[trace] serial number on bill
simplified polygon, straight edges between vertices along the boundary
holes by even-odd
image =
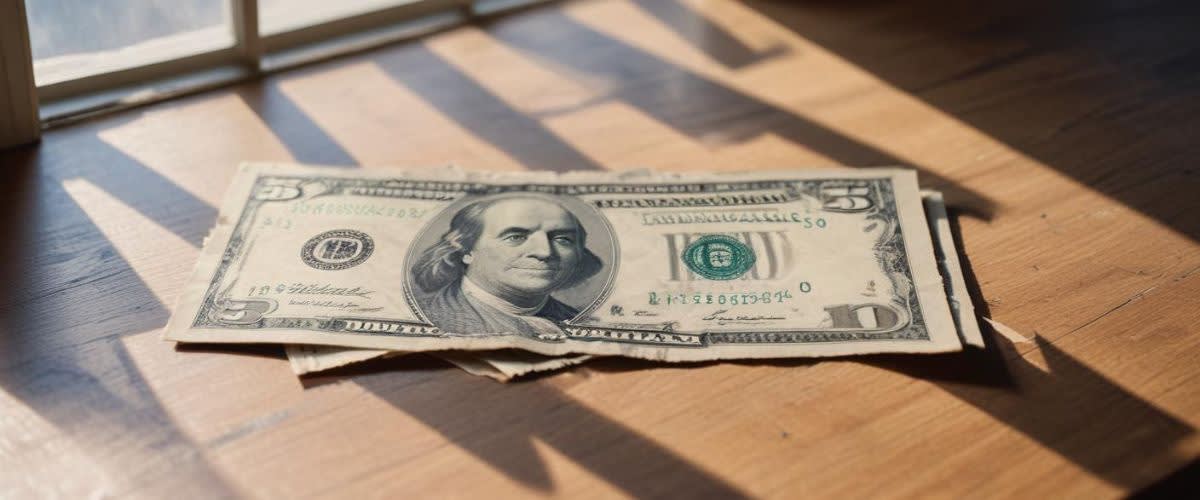
[[[663,305],[667,306],[682,305],[744,305],[790,303],[794,297],[791,291],[786,289],[781,289],[773,291],[753,292],[691,292],[687,293],[655,292],[648,292],[648,305]],[[805,286],[801,290],[806,292],[812,288]]]

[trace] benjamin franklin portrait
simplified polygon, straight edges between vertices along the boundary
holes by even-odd
[[[558,323],[578,316],[580,309],[555,297],[555,293],[574,286],[596,275],[605,267],[601,259],[588,248],[586,226],[556,197],[530,194],[487,198],[465,204],[454,213],[448,228],[437,241],[417,255],[410,270],[411,282],[416,288],[414,296],[427,319],[441,330],[458,334],[479,335],[506,333],[545,338],[562,336]]]

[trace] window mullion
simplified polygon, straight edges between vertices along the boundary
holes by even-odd
[[[255,71],[260,71],[263,48],[259,34],[258,9],[257,0],[230,0],[231,17],[237,48],[243,63]]]

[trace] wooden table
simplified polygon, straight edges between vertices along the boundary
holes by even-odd
[[[1191,463],[1200,453],[1200,174],[1200,31],[1190,2],[1104,7],[1098,2],[770,2],[615,0],[557,4],[233,87],[48,131],[41,145],[0,153],[4,182],[0,356],[0,497],[352,497],[453,496],[670,497],[1115,496],[1144,487]],[[215,206],[240,160],[415,166],[448,163],[492,169],[765,169],[803,166],[904,164],[919,169],[922,182],[948,194],[979,313],[1004,326],[988,329],[988,350],[951,355],[666,365],[611,359],[508,385],[470,376],[429,356],[412,356],[297,380],[277,347],[177,347],[158,338],[215,216]]]

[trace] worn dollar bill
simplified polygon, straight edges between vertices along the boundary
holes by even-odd
[[[300,375],[328,370],[381,357],[389,357],[407,354],[407,352],[370,349],[355,349],[336,346],[293,344],[285,346],[285,352],[294,373]]]
[[[546,356],[525,351],[508,350],[480,352],[438,352],[437,356],[469,373],[504,381],[526,374],[557,369],[581,363],[591,358],[591,355]],[[323,371],[376,358],[399,356],[408,352],[367,349],[357,349],[334,346],[304,345],[286,345],[285,351],[294,372],[298,375]]]
[[[943,196],[940,192],[926,190],[921,193],[928,225],[942,277],[961,342],[967,345],[983,348],[984,345],[957,255]],[[521,351],[509,351],[497,357],[491,353],[458,353],[446,359],[471,373],[506,381],[523,374],[556,369],[580,363],[589,359],[589,355],[576,355],[561,357],[548,357]],[[295,346],[287,346],[286,353],[296,374],[312,373],[388,355],[404,354],[393,351],[347,348],[331,346]]]
[[[620,355],[668,361],[841,355],[882,352],[942,352],[962,349],[913,172],[905,169],[803,170],[731,174],[507,173],[371,169],[353,171],[273,164],[246,164],[236,174],[209,241],[164,333],[167,339],[186,342],[262,342],[329,345],[403,351],[521,349],[546,355]]]
[[[973,347],[984,348],[985,344],[978,323],[962,269],[950,224],[943,195],[939,191],[922,191],[922,196],[930,232],[933,239],[937,258],[955,325],[962,343]]]
[[[554,370],[583,363],[594,356],[582,354],[556,356],[547,356],[520,350],[505,350],[481,354],[467,351],[457,351],[437,354],[438,356],[471,374],[488,377],[504,382],[525,374]]]

